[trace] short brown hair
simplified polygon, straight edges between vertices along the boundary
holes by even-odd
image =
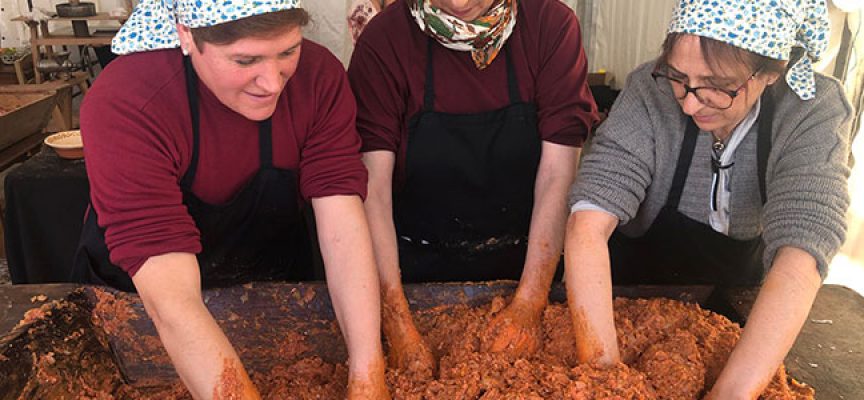
[[[785,73],[786,65],[784,61],[771,58],[749,51],[721,41],[701,36],[698,36],[700,41],[700,48],[707,64],[712,71],[724,70],[734,63],[746,66],[751,72],[758,69],[762,72],[775,73],[781,76]],[[662,52],[658,60],[657,65],[662,68],[668,67],[668,60],[676,44],[685,33],[674,32],[667,35],[663,43]]]
[[[203,44],[208,43],[218,45],[227,45],[244,38],[262,38],[281,33],[296,27],[305,27],[310,21],[310,15],[303,8],[296,8],[245,17],[237,20],[207,27],[194,28],[191,30],[194,41],[199,50],[203,52]]]

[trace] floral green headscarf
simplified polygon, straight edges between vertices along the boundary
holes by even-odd
[[[440,9],[432,6],[429,0],[410,0],[411,12],[420,28],[426,33],[448,48],[459,51],[470,51],[476,67],[481,70],[486,68],[495,58],[515,27],[517,10],[517,0],[496,0],[487,12],[473,21],[467,22],[446,13]]]

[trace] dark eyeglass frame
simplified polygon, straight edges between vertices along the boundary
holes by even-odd
[[[682,80],[680,79],[671,77],[656,70],[650,74],[656,83],[658,78],[662,78],[682,85],[685,91],[681,97],[675,96],[673,89],[673,97],[679,100],[682,100],[686,98],[688,94],[693,93],[694,96],[699,102],[708,107],[721,110],[729,109],[733,104],[740,91],[744,89],[747,84],[759,74],[764,66],[760,66],[737,88],[735,90],[731,90],[708,86],[694,87],[696,88],[691,87]],[[706,90],[719,91],[726,94],[730,97],[729,105],[725,107],[719,107],[708,104],[700,97],[697,91],[705,89]]]

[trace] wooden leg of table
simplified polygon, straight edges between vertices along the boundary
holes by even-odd
[[[58,103],[54,108],[52,112],[52,121],[57,121],[63,124],[65,124],[65,119],[64,115],[61,110],[60,104]]]
[[[40,59],[38,46],[32,50],[32,58],[34,73],[34,81],[37,85],[42,83],[42,77],[40,72],[37,67]]]
[[[34,75],[34,82],[37,84],[42,83],[42,77],[38,67],[40,59],[40,46],[37,45],[39,35],[38,30],[38,24],[34,22],[27,23],[30,31],[31,49],[31,53],[33,65]]]
[[[62,89],[58,95],[58,107],[62,115],[62,119],[63,125],[64,130],[69,130],[73,129],[72,102],[72,90],[71,86]]]
[[[42,37],[47,39],[51,36],[48,28],[47,21],[41,21],[40,26]],[[46,45],[45,47],[46,57],[50,58],[54,58],[53,51],[53,45]]]

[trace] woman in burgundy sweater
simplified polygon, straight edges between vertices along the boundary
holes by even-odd
[[[81,121],[92,201],[75,266],[79,281],[104,284],[139,293],[180,376],[194,398],[259,398],[235,351],[202,301],[201,288],[254,280],[296,278],[294,272],[308,266],[310,252],[300,210],[305,201],[313,207],[332,300],[349,352],[349,399],[388,399],[381,346],[378,287],[371,242],[362,204],[367,176],[359,155],[360,141],[353,124],[357,109],[341,64],[324,48],[302,39],[301,28],[309,19],[296,0],[233,1],[232,8],[206,0],[179,0],[169,7],[160,0],[144,1],[114,40],[114,51],[123,55],[102,72],[83,104]]]
[[[587,69],[578,22],[572,10],[557,0],[399,0],[375,17],[359,38],[347,73],[358,102],[357,128],[363,140],[363,158],[370,175],[366,205],[383,292],[383,327],[390,346],[389,361],[396,367],[435,369],[432,355],[419,336],[409,314],[401,283],[426,281],[520,279],[520,285],[510,305],[490,325],[483,346],[488,350],[527,356],[539,346],[539,322],[562,249],[568,189],[574,176],[581,145],[598,116],[586,81]]]

